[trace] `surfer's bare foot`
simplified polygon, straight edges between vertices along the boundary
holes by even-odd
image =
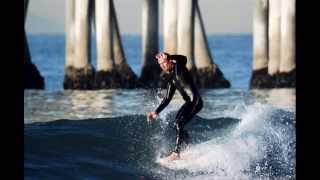
[[[171,161],[180,159],[180,155],[178,153],[174,152],[173,152],[166,158]]]

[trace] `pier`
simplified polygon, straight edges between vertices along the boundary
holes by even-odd
[[[121,29],[118,24],[117,9],[113,0],[65,0],[65,65],[63,87],[67,89],[89,90],[122,88],[126,89],[139,88],[153,88],[161,86],[161,71],[154,57],[157,52],[163,51],[173,54],[182,54],[188,57],[187,67],[192,73],[195,81],[200,88],[228,88],[233,85],[224,77],[223,70],[215,63],[214,51],[210,50],[206,32],[205,23],[209,19],[203,19],[201,9],[197,0],[143,0],[141,16],[142,20],[141,31],[142,46],[140,50],[142,54],[141,65],[141,75],[138,77],[127,62],[127,57],[123,48]],[[296,66],[295,53],[295,0],[255,0],[253,11],[253,59],[252,72],[250,82],[250,88],[272,88],[295,87]],[[38,69],[32,62],[32,57],[30,53],[26,33],[25,34],[24,70],[25,76],[24,89],[45,89],[44,79]],[[92,65],[91,53],[91,41],[94,36],[96,40],[97,66]],[[159,32],[160,12],[163,12],[163,39],[160,39]],[[27,21],[28,5],[33,1],[25,0],[25,22]],[[164,45],[163,49],[158,48],[161,40]]]

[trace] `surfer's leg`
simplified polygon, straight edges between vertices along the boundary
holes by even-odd
[[[190,110],[191,106],[190,108],[190,102],[186,102],[179,110],[176,116],[176,120],[181,118],[182,115],[186,113],[184,112]]]
[[[191,104],[188,113],[187,111],[184,120],[183,118],[183,123],[184,125],[188,123],[203,107],[203,103],[201,99],[197,99],[196,101],[191,102]]]
[[[185,132],[186,131],[184,131],[182,126],[178,124],[176,124],[176,143],[175,147],[174,152],[179,153],[180,153],[181,147],[183,143],[184,142],[185,142],[184,136]]]
[[[188,133],[187,131],[183,129],[186,124],[202,109],[203,105],[203,103],[201,99],[198,100],[200,101],[196,101],[192,103],[189,102],[184,104],[182,108],[179,111],[176,117],[175,127],[176,131],[176,146],[174,151],[178,153],[180,152],[181,146],[183,142],[187,144],[190,142],[190,138]]]
[[[185,125],[186,120],[187,122],[186,118],[188,118],[188,112],[189,114],[192,108],[192,105],[188,102],[181,107],[181,108],[177,114],[176,118],[175,127],[174,125],[176,132],[176,144],[174,152],[178,153],[180,152],[182,143],[188,143],[189,141],[188,137],[189,137],[188,133],[183,129]]]

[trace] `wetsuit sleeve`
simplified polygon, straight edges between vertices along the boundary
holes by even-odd
[[[175,85],[171,82],[167,84],[169,85],[168,86],[167,90],[166,95],[158,107],[155,111],[158,115],[167,105],[168,105],[172,98],[174,94],[176,89]]]
[[[178,65],[181,66],[186,66],[187,60],[186,56],[180,55],[170,55],[169,59],[171,59],[175,60]]]

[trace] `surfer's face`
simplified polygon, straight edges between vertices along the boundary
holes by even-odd
[[[168,59],[160,58],[159,57],[158,62],[162,70],[167,71],[169,71],[171,68],[171,63]]]
[[[159,53],[154,57],[157,59],[158,63],[163,71],[169,72],[172,67],[172,63],[170,62],[168,58],[168,54],[164,53],[165,52],[161,52]]]

